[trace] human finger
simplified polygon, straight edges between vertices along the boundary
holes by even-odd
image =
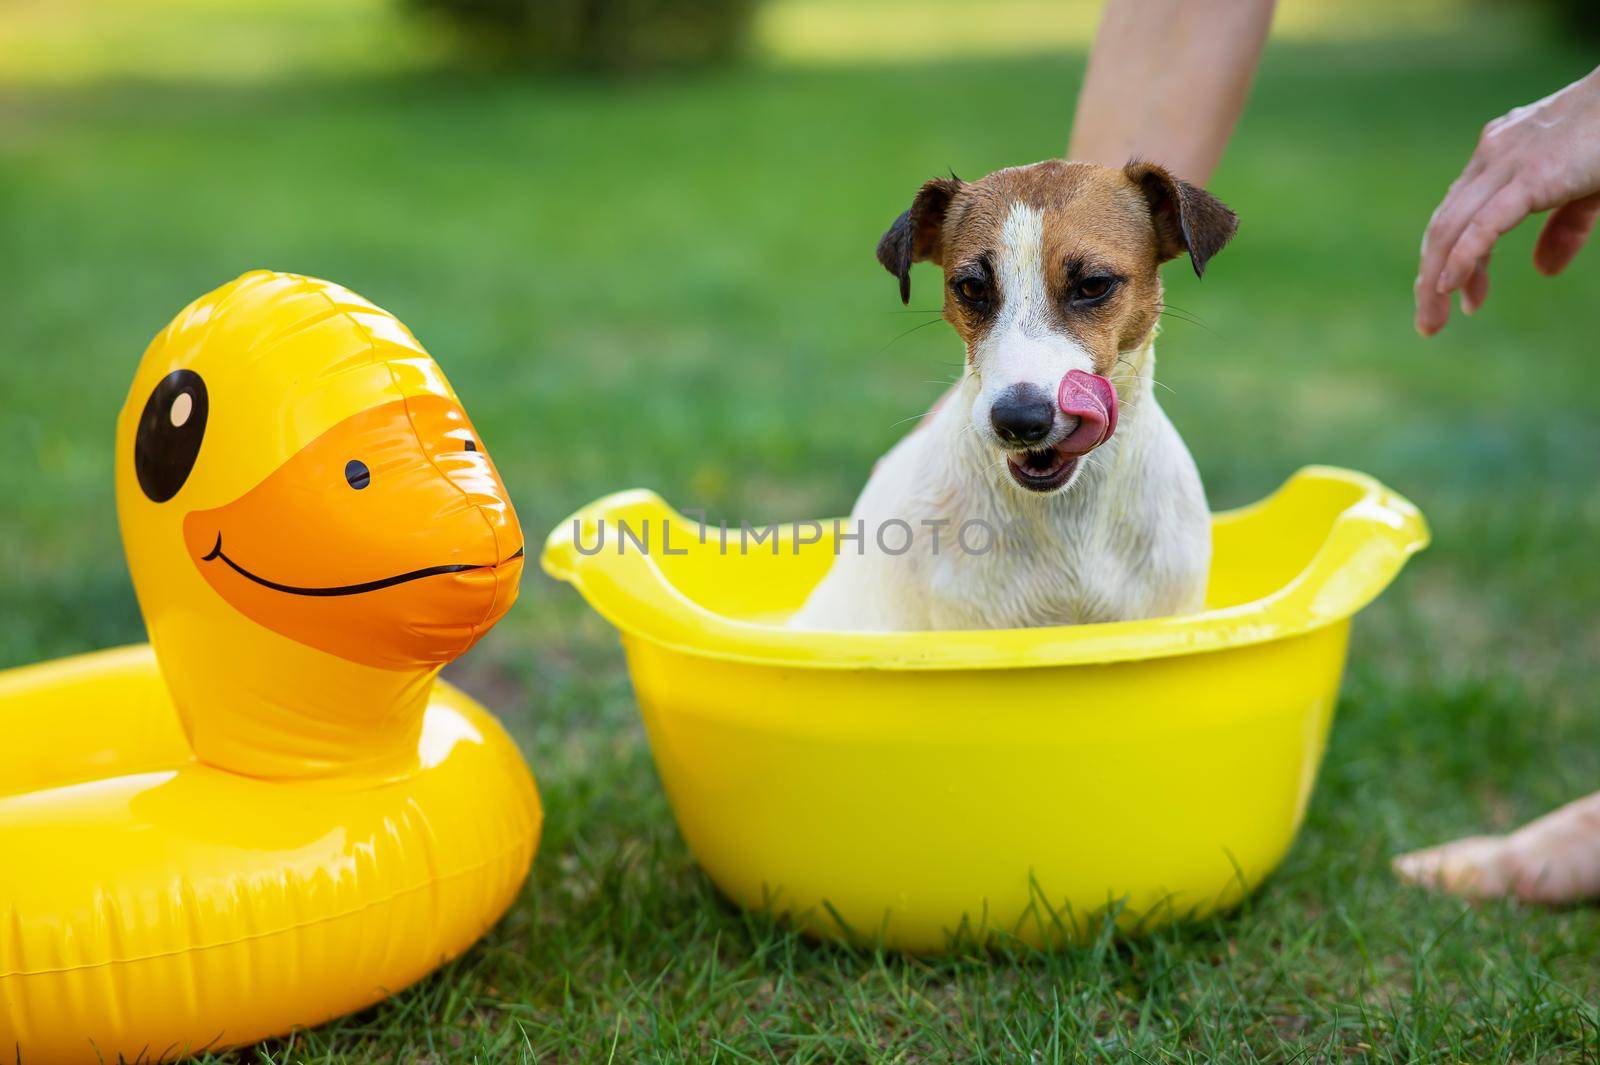
[[[1447,322],[1449,313],[1448,290],[1440,291],[1438,281],[1449,254],[1476,210],[1495,195],[1503,185],[1503,180],[1496,174],[1482,171],[1470,181],[1457,181],[1431,217],[1423,238],[1418,271],[1414,286],[1416,305],[1416,328],[1424,335],[1433,335]]]
[[[1536,269],[1547,275],[1557,275],[1571,262],[1587,241],[1600,216],[1600,192],[1557,207],[1545,221],[1535,245],[1534,262]]]
[[[1529,213],[1530,199],[1520,182],[1514,181],[1504,186],[1484,203],[1468,220],[1450,251],[1436,285],[1440,294],[1447,294],[1465,284],[1479,261],[1487,257],[1499,237],[1520,223]]]
[[[1461,290],[1461,309],[1464,314],[1472,315],[1482,306],[1486,299],[1489,287],[1488,266],[1487,256],[1476,264],[1472,274]]]

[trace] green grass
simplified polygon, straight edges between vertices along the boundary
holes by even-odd
[[[1277,1060],[1350,1056],[1389,1060],[1553,1060],[1600,1056],[1600,915],[1463,904],[1399,888],[1386,870],[1391,853],[1458,833],[1506,827],[1582,792],[1600,780],[1599,366],[1600,258],[1591,251],[1561,280],[1531,274],[1528,231],[1505,242],[1487,309],[1426,343],[1410,332],[1409,293],[1420,229],[1486,119],[1572,79],[1593,59],[1500,18],[1469,10],[1455,29],[1422,39],[1275,45],[1215,190],[1240,210],[1244,228],[1201,283],[1170,269],[1171,301],[1206,324],[1170,321],[1161,348],[1165,403],[1192,446],[1218,506],[1258,498],[1303,462],[1343,463],[1375,474],[1415,499],[1434,523],[1436,544],[1358,624],[1349,677],[1307,826],[1281,870],[1239,913],[1200,925],[1053,955],[1020,952],[920,960],[821,946],[719,901],[678,837],[654,773],[613,635],[568,591],[530,572],[519,607],[452,675],[504,716],[536,769],[550,820],[526,893],[485,943],[432,979],[357,1017],[234,1055],[235,1061],[768,1060]],[[111,504],[111,425],[142,346],[180,305],[245,268],[266,265],[334,277],[397,312],[442,361],[494,452],[532,539],[589,498],[630,484],[750,521],[844,512],[871,465],[960,365],[955,337],[926,314],[903,314],[870,249],[921,179],[952,168],[966,176],[1060,151],[1081,54],[816,68],[765,66],[680,79],[609,84],[435,75],[224,84],[129,83],[15,90],[0,118],[0,412],[9,456],[0,475],[0,666],[140,638]],[[919,267],[912,307],[936,307],[936,273]]]

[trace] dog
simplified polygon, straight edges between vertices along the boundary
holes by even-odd
[[[1159,265],[1186,253],[1197,275],[1236,232],[1238,218],[1218,198],[1153,163],[1136,160],[1120,169],[1079,162],[1049,161],[997,171],[974,183],[953,177],[928,181],[878,243],[877,258],[898,279],[901,302],[909,304],[911,264],[928,260],[944,270],[943,315],[966,343],[962,378],[930,414],[879,461],[851,512],[851,543],[840,539],[836,562],[789,623],[805,629],[892,630],[1007,628],[1107,622],[1184,613],[1201,608],[1210,560],[1210,516],[1198,471],[1186,447],[1154,396],[1154,342],[1164,302]]]

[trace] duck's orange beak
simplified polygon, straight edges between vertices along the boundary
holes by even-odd
[[[394,670],[442,664],[460,655],[500,619],[515,600],[523,564],[523,535],[502,483],[460,406],[441,396],[421,396],[392,402],[352,416],[313,441],[247,493],[226,506],[186,514],[183,534],[189,554],[210,586],[238,611],[282,635],[358,663]]]

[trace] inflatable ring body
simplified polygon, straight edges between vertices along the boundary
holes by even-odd
[[[257,780],[195,762],[149,647],[137,646],[0,673],[0,837],[0,1059],[25,1063],[169,1059],[320,1023],[397,992],[468,947],[500,917],[519,891],[537,844],[542,814],[533,781],[513,743],[492,717],[459,691],[438,682],[424,716],[416,770],[396,779]]]

